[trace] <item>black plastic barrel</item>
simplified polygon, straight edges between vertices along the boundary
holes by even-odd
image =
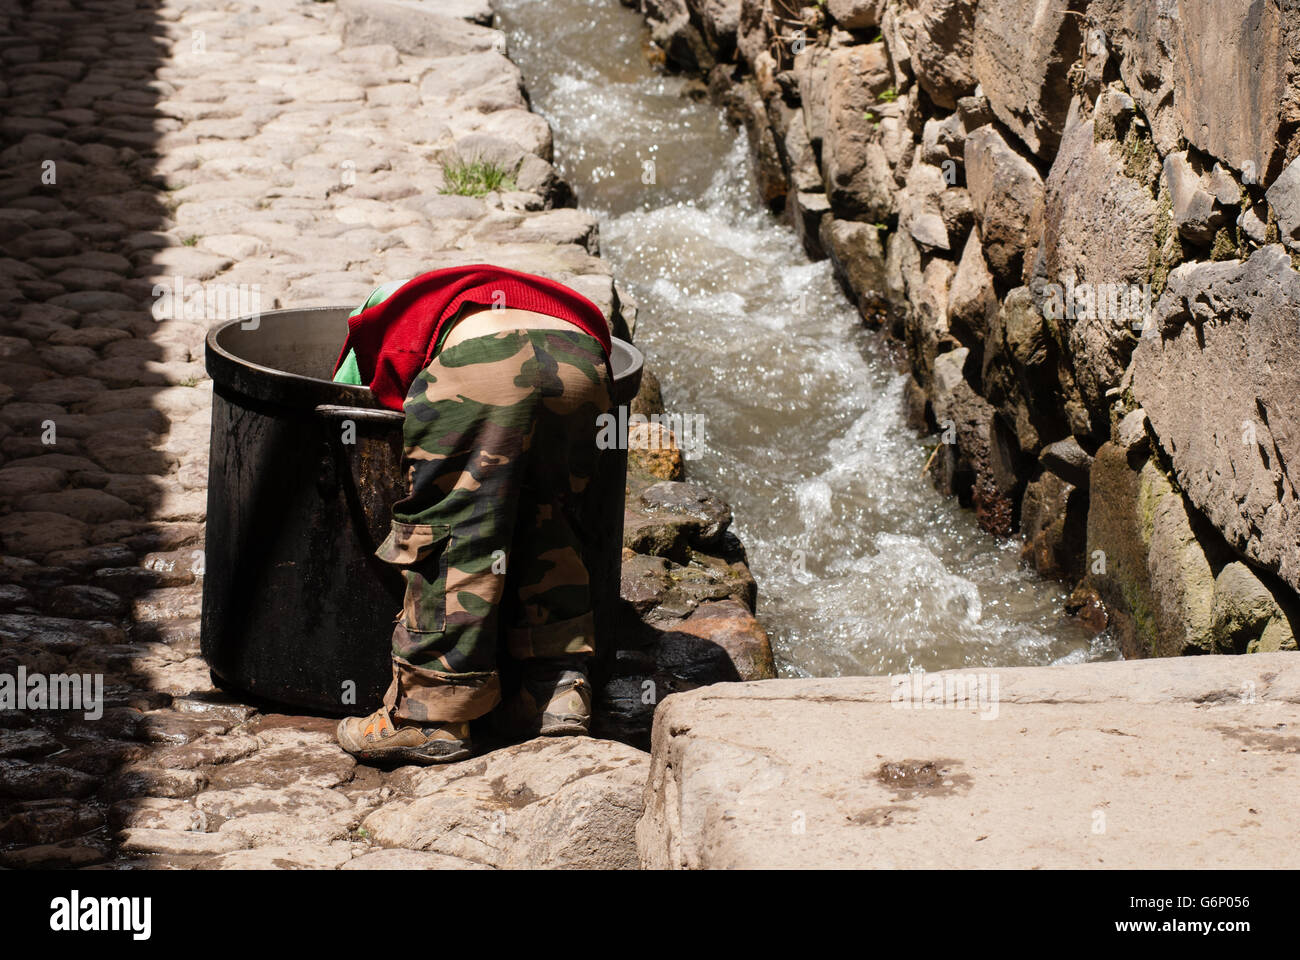
[[[403,589],[399,572],[372,555],[389,530],[391,504],[403,496],[401,414],[378,406],[369,389],[329,381],[344,335],[350,306],[275,310],[254,319],[233,320],[211,331],[206,342],[206,368],[214,383],[207,516],[205,577],[201,628],[202,653],[220,684],[259,698],[336,715],[373,708],[388,685],[390,637]],[[593,506],[596,516],[584,551],[596,600],[597,647],[611,650],[619,583],[627,450],[603,450]],[[636,348],[616,338],[612,354],[615,410],[630,403],[639,388],[643,358]]]

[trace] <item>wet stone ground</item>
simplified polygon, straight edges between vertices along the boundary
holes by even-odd
[[[623,743],[580,738],[515,745],[446,769],[379,771],[359,766],[333,743],[333,720],[264,712],[216,688],[199,653],[211,384],[202,365],[207,329],[235,314],[179,305],[159,309],[158,289],[257,290],[260,308],[360,302],[376,283],[458,263],[493,261],[561,279],[628,321],[597,249],[595,219],[554,203],[568,192],[550,167],[550,128],[527,109],[517,71],[501,54],[484,7],[453,23],[439,59],[409,55],[388,42],[344,43],[344,16],[333,3],[116,0],[0,0],[0,641],[0,673],[102,675],[104,711],[0,709],[0,867],[633,866],[647,756]],[[651,568],[624,573],[649,644],[620,673],[641,725],[625,739],[644,742],[651,711],[636,699],[640,674],[677,675],[683,688],[714,678],[688,646],[711,637],[770,676],[770,648],[752,616],[753,582],[736,558],[693,563],[693,535],[718,540],[719,527],[689,517],[702,494],[671,486],[637,503],[628,529]],[[441,162],[449,153],[490,157],[515,172],[513,189],[477,197],[444,194]]]

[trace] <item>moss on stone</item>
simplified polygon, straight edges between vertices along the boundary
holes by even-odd
[[[1139,181],[1152,188],[1159,179],[1159,166],[1155,146],[1149,135],[1144,134],[1138,119],[1134,117],[1121,148],[1123,160],[1123,171],[1126,176]]]
[[[1275,212],[1270,205],[1268,218],[1265,228],[1264,245],[1280,243],[1281,241],[1280,229]]]
[[[1159,635],[1156,618],[1145,591],[1133,580],[1124,578],[1119,581],[1124,603],[1124,607],[1132,623],[1135,647],[1148,647],[1152,657],[1159,656]]]
[[[1157,199],[1157,215],[1151,248],[1148,259],[1148,280],[1152,287],[1152,300],[1158,300],[1164,291],[1170,271],[1184,260],[1184,253],[1172,215],[1172,201],[1166,186],[1162,182]]]
[[[1297,651],[1298,647],[1296,638],[1292,629],[1285,619],[1277,618],[1269,621],[1263,632],[1259,638],[1251,641],[1247,648],[1248,653],[1265,652]]]
[[[1227,226],[1220,228],[1214,238],[1210,256],[1212,261],[1222,261],[1236,259],[1238,255],[1238,242]]]
[[[1116,140],[1118,135],[1113,118],[1106,114],[1098,113],[1094,115],[1094,144],[1107,140]]]

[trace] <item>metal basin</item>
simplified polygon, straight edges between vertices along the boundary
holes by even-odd
[[[206,342],[206,369],[214,382],[201,649],[219,683],[262,699],[337,715],[373,708],[389,683],[389,635],[403,595],[400,573],[372,555],[389,530],[391,504],[404,495],[400,466],[402,414],[377,406],[368,388],[330,382],[351,307],[320,307],[264,312],[257,321],[235,319],[211,331]],[[611,651],[618,591],[627,460],[625,448],[602,451],[585,554],[596,599],[597,648]],[[612,359],[615,410],[630,403],[639,388],[643,359],[636,347],[615,339]],[[355,442],[344,442],[346,421],[352,421]]]

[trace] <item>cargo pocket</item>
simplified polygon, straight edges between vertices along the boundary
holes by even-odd
[[[444,524],[415,524],[392,521],[389,535],[376,551],[377,558],[401,567],[406,586],[401,621],[408,632],[415,633],[440,633],[445,627],[447,564],[447,550],[451,526]]]

